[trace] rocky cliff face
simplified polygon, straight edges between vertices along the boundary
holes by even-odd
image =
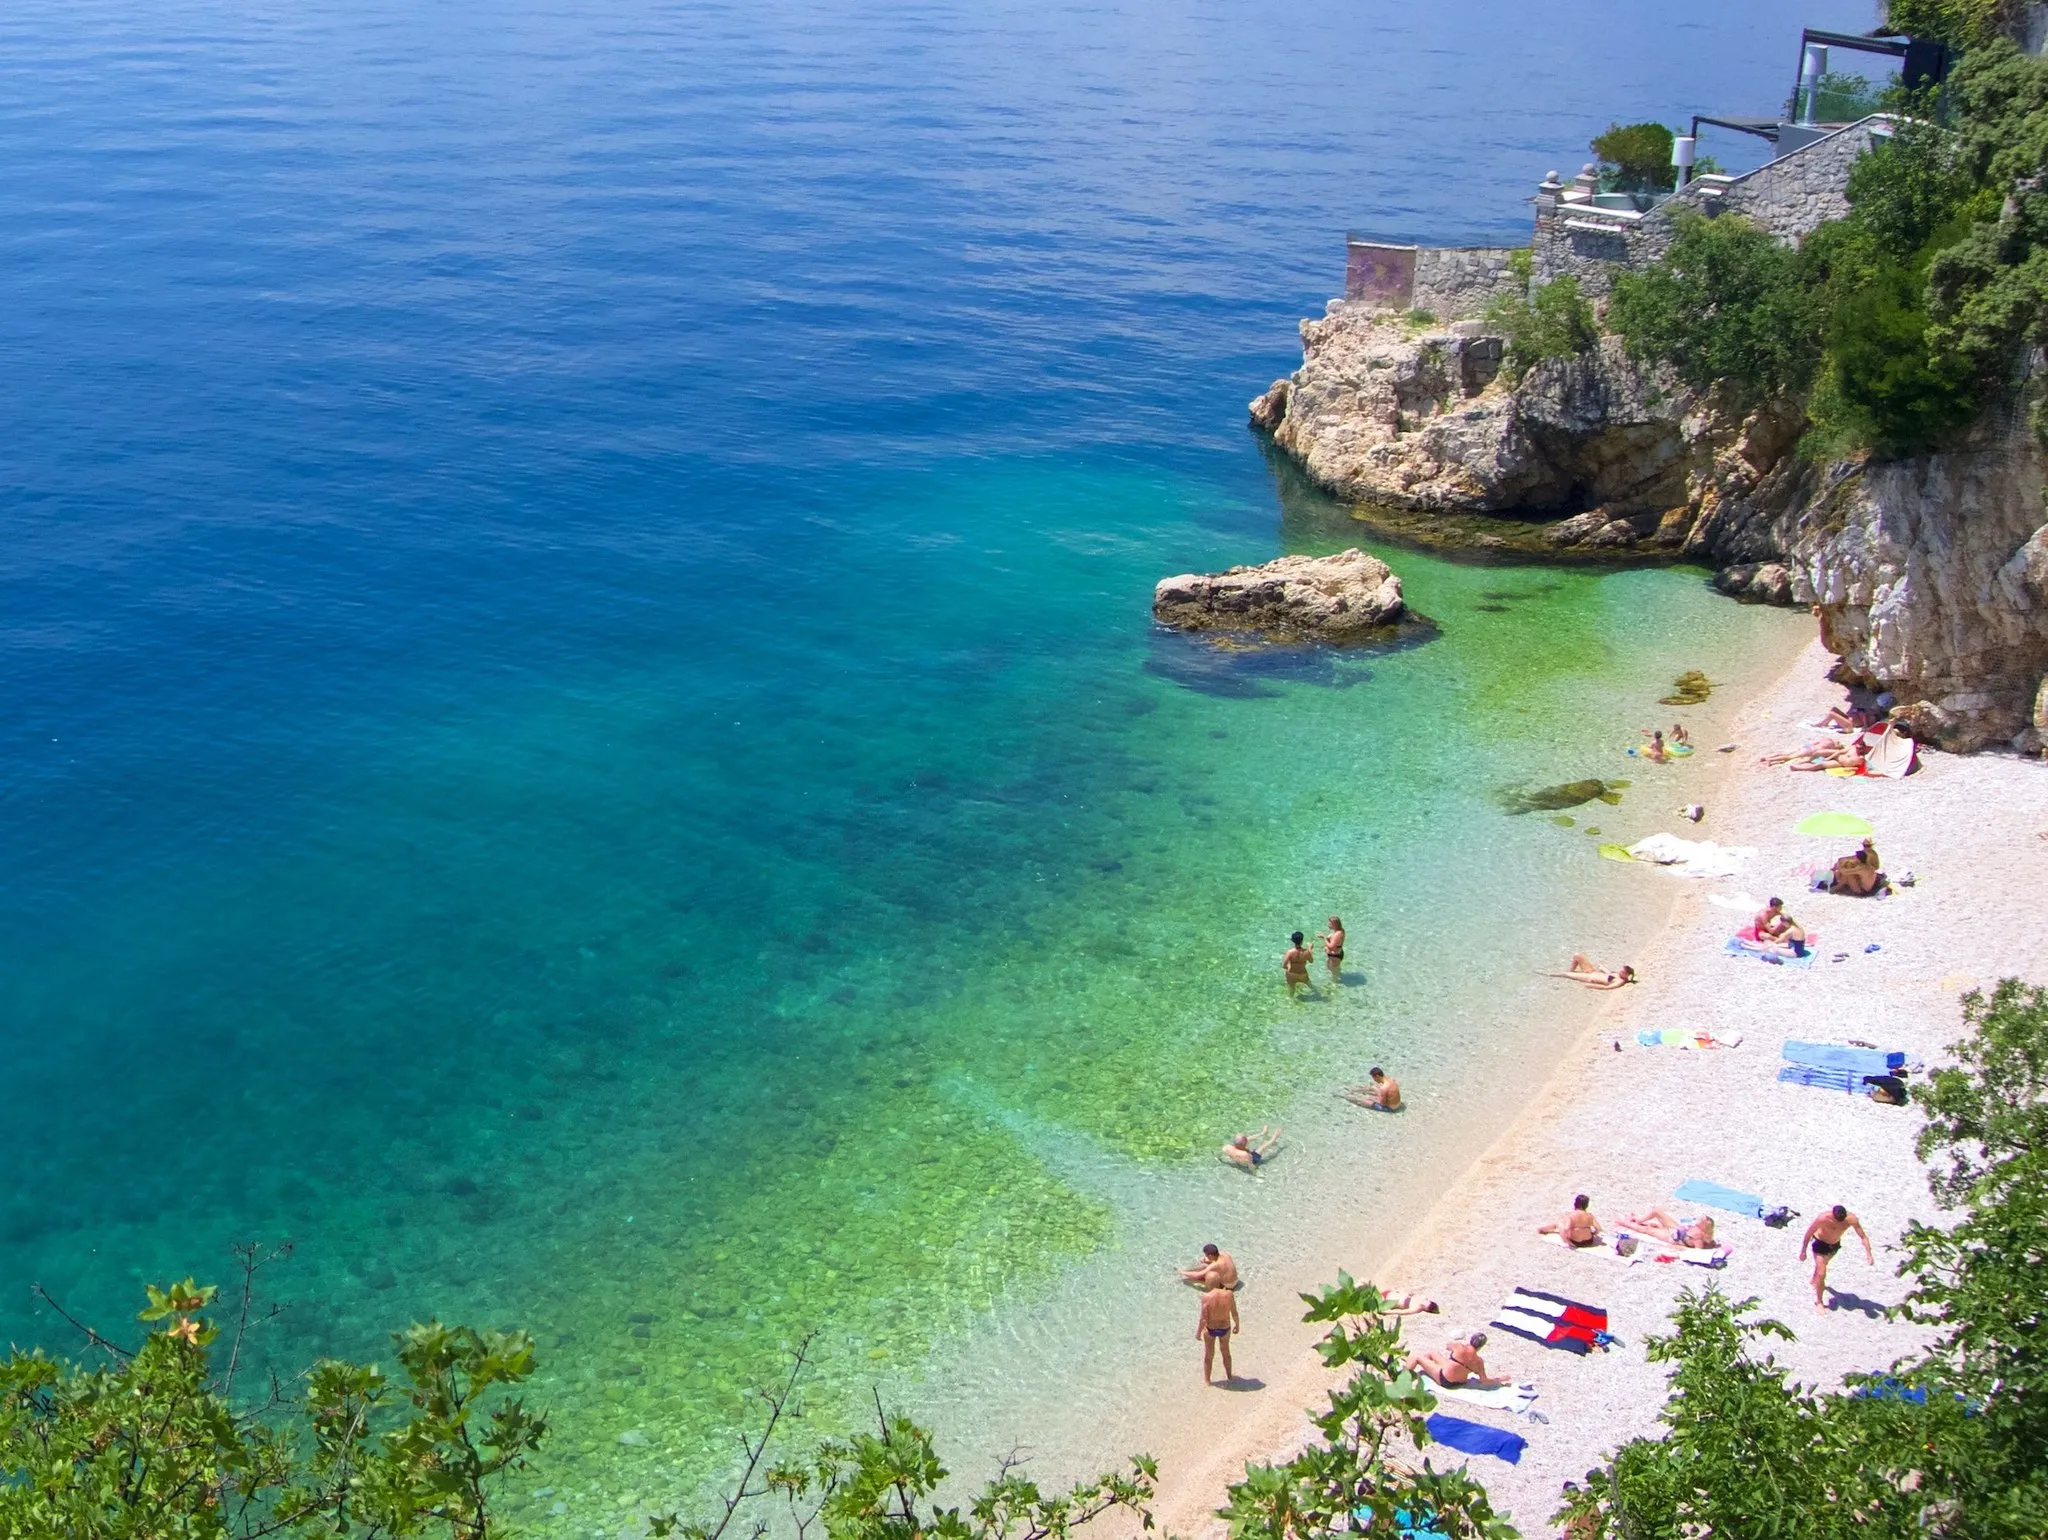
[[[2043,456],[2016,413],[1984,426],[1976,443],[1956,453],[1894,463],[1813,463],[1793,453],[1805,424],[1797,407],[1782,403],[1745,415],[1636,368],[1611,338],[1591,355],[1539,365],[1517,386],[1501,375],[1502,343],[1476,322],[1420,332],[1388,312],[1334,302],[1325,318],[1303,322],[1304,367],[1251,403],[1252,418],[1328,492],[1352,502],[1440,512],[1556,516],[1543,535],[1559,551],[1681,554],[1717,567],[1716,585],[1737,597],[1813,605],[1847,676],[1893,693],[1928,739],[1961,750],[2007,742],[2038,749],[2048,722],[2048,515],[2043,512]]]

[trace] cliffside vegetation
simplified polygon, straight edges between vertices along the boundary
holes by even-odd
[[[1718,381],[1744,399],[1789,393],[1807,397],[1811,451],[1830,454],[1867,448],[1883,456],[1903,456],[1951,446],[1991,400],[2014,383],[2025,349],[2048,338],[2048,63],[1999,39],[1970,50],[1949,80],[1941,122],[1929,102],[1907,103],[1908,122],[1859,161],[1849,177],[1849,216],[1821,226],[1795,252],[1734,217],[1692,219],[1679,230],[1666,260],[1643,271],[1617,276],[1607,319],[1638,357],[1669,362],[1688,383],[1704,390]]]
[[[1591,350],[1599,341],[1600,325],[1592,305],[1582,296],[1577,278],[1567,275],[1540,285],[1531,284],[1531,254],[1523,249],[1509,257],[1510,269],[1520,281],[1517,291],[1494,301],[1487,309],[1487,322],[1499,331],[1506,344],[1502,362],[1503,373],[1517,383],[1539,362],[1573,356]]]

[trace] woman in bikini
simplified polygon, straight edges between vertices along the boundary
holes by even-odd
[[[1306,945],[1304,933],[1296,932],[1291,935],[1291,946],[1282,956],[1283,973],[1288,993],[1293,996],[1298,989],[1306,987],[1314,994],[1308,971],[1313,954]]]
[[[1583,954],[1574,954],[1567,971],[1546,973],[1545,976],[1567,979],[1598,989],[1613,989],[1637,982],[1638,977],[1631,965],[1623,965],[1617,970],[1608,970],[1597,967]]]
[[[1655,1239],[1679,1246],[1697,1249],[1709,1249],[1715,1246],[1713,1219],[1706,1217],[1688,1220],[1677,1219],[1661,1210],[1654,1208],[1645,1215],[1625,1217],[1624,1223]]]
[[[1330,916],[1328,922],[1329,928],[1321,937],[1326,965],[1332,980],[1340,980],[1345,949],[1346,936],[1341,920],[1335,916]]]

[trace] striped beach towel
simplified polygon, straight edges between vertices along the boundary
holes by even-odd
[[[1545,1292],[1517,1287],[1497,1312],[1489,1326],[1546,1346],[1581,1355],[1590,1354],[1596,1334],[1605,1334],[1609,1328],[1606,1310]]]

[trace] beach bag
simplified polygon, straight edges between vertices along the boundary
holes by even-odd
[[[1618,1255],[1625,1257],[1632,1256],[1638,1248],[1639,1242],[1637,1237],[1631,1234],[1622,1234],[1615,1243],[1615,1249]]]
[[[1864,1083],[1871,1088],[1869,1094],[1872,1101],[1890,1105],[1906,1105],[1910,1099],[1910,1093],[1903,1080],[1894,1075],[1864,1076]]]

